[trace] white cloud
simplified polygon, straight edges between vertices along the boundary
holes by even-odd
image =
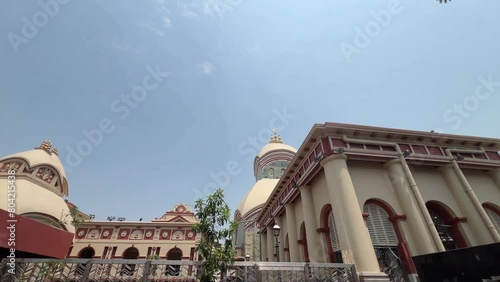
[[[191,3],[187,3],[189,2],[179,0],[177,3],[178,10],[180,11],[181,16],[185,17],[186,18],[196,18],[198,15],[198,13],[194,11],[199,8],[195,2]]]
[[[163,22],[164,22],[164,26],[167,27],[171,27],[171,21],[169,17],[164,17]]]
[[[202,72],[206,74],[210,74],[215,71],[215,67],[210,63],[208,62],[206,62],[200,65],[199,66]]]

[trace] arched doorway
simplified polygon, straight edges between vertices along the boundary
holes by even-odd
[[[137,248],[133,247],[129,247],[123,252],[122,257],[123,259],[130,260],[137,260],[139,256],[139,251]],[[136,264],[123,264],[121,268],[121,275],[125,275],[130,276],[134,274]]]
[[[463,248],[468,247],[464,236],[461,230],[456,217],[451,210],[447,206],[442,203],[435,201],[428,201],[426,205],[436,229],[446,250],[451,250],[459,248]]]
[[[175,246],[175,247],[170,249],[167,253],[167,260],[174,260],[172,261],[178,260],[182,260],[183,253],[181,249]],[[170,276],[178,276],[180,275],[181,267],[180,269],[181,266],[177,264],[171,264],[166,267],[166,270],[165,275]]]
[[[78,258],[83,259],[92,259],[95,255],[95,249],[89,246],[81,249],[77,255]],[[86,265],[87,264],[78,264],[77,268],[76,269],[76,274],[78,275],[82,275],[85,269]]]

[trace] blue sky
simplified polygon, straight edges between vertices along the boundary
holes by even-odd
[[[492,137],[500,138],[498,106],[500,102],[500,34],[500,1],[455,1],[443,5],[433,0],[315,1],[216,0],[182,1],[98,1],[1,1],[0,6],[0,82],[2,133],[1,155],[32,149],[48,138],[60,151],[60,157],[67,170],[71,200],[84,211],[102,219],[112,216],[149,220],[158,217],[178,203],[193,204],[194,199],[206,195],[214,174],[222,175],[230,164],[234,175],[221,182],[233,212],[240,200],[254,184],[252,147],[247,140],[255,136],[259,147],[266,145],[258,137],[269,132],[271,120],[281,115],[277,124],[285,142],[298,148],[314,123],[338,122]],[[70,152],[80,148],[79,162]]]

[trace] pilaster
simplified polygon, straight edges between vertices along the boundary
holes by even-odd
[[[320,162],[324,169],[332,208],[336,219],[338,218],[342,222],[342,226],[338,226],[339,233],[347,234],[347,244],[343,246],[341,241],[342,252],[345,259],[344,263],[355,263],[358,271],[364,273],[376,273],[383,276],[380,272],[380,268],[375,254],[373,245],[367,228],[363,219],[362,214],[351,177],[349,173],[346,161],[347,157],[342,154],[338,154],[327,157]]]
[[[298,239],[298,234],[297,223],[295,218],[295,214],[294,207],[292,204],[288,204],[285,206],[286,212],[286,217],[288,233],[289,245],[290,261],[293,262],[299,262],[300,260],[300,252],[298,244],[296,243]]]

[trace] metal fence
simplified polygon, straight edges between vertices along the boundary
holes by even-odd
[[[9,265],[7,260],[3,260],[0,264],[0,282],[134,282],[164,282],[199,281],[198,277],[203,263],[197,261],[141,260],[103,259],[69,259],[61,260],[39,259],[16,259],[15,266]],[[217,281],[231,281],[237,282],[241,281],[256,282],[300,282],[304,281],[313,282],[319,281],[344,282],[358,282],[356,271],[354,265],[322,263],[291,263],[259,262],[237,262],[229,266],[227,273],[222,280],[218,278]]]

